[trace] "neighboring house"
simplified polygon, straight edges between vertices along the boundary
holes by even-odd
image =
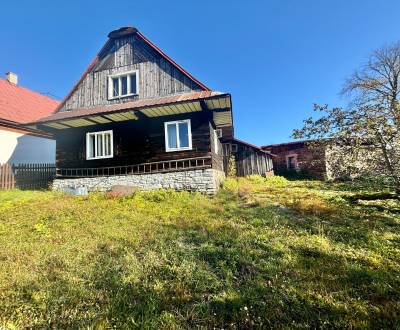
[[[296,141],[285,143],[268,145],[260,147],[265,151],[268,151],[274,155],[273,159],[274,173],[277,174],[287,176],[295,176],[300,175],[306,177],[312,177],[320,179],[327,177],[327,170],[325,156],[325,148],[323,145],[319,147],[314,144],[312,148],[310,146],[310,141]]]
[[[58,176],[53,185],[55,189],[82,186],[87,186],[89,190],[106,190],[117,184],[138,186],[146,189],[157,188],[169,188],[191,190],[214,193],[225,175],[223,147],[221,142],[228,143],[234,139],[231,99],[231,94],[213,91],[195,78],[165,54],[134,27],[125,27],[108,34],[109,39],[59,106],[56,113],[33,123],[35,128],[54,134],[57,142],[56,161]],[[268,159],[272,157],[267,153],[260,153],[259,148],[248,148]]]
[[[44,116],[48,116],[54,112],[60,102],[25,88],[18,85],[18,77],[13,73],[9,72],[6,79],[0,79],[0,164],[7,163],[55,163],[55,140],[47,133],[42,132],[24,127],[25,123],[34,121]]]
[[[321,143],[320,140],[308,140],[306,141],[299,141],[262,146],[262,149],[273,154],[274,173],[288,177],[327,179],[332,180],[339,179],[344,180],[357,178],[361,176],[379,175],[382,173],[377,169],[373,169],[371,165],[378,156],[366,143],[363,147],[358,148],[356,153],[348,152],[345,145],[332,145],[325,143]]]

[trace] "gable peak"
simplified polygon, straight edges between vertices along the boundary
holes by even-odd
[[[108,38],[112,39],[116,39],[121,37],[134,34],[139,31],[138,30],[138,29],[132,26],[125,26],[127,27],[122,27],[118,29],[112,31],[108,34]]]

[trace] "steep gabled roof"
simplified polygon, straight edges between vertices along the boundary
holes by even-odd
[[[94,66],[99,62],[100,56],[105,49],[107,49],[111,41],[118,38],[130,35],[135,35],[173,66],[184,75],[199,86],[203,91],[211,91],[211,89],[206,86],[185,70],[167,55],[159,48],[148,39],[139,31],[135,27],[129,26],[127,27],[122,27],[119,29],[113,31],[108,34],[109,39],[101,49],[83,73],[78,81],[74,85],[70,91],[62,101],[58,107],[57,111],[64,105],[68,98],[72,95],[79,85],[84,79]]]
[[[40,118],[51,115],[56,110],[58,103],[60,102],[51,98],[12,83],[4,79],[0,79],[0,119],[11,121],[17,123],[26,123],[35,121]]]

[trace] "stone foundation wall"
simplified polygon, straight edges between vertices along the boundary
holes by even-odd
[[[118,185],[133,186],[144,190],[161,189],[170,189],[190,191],[196,191],[210,195],[216,193],[225,176],[223,172],[213,169],[202,169],[200,170],[194,170],[177,172],[134,175],[106,176],[100,177],[77,178],[55,179],[53,182],[53,190],[65,190],[69,188],[87,187],[88,191],[105,191],[110,190],[113,186]]]

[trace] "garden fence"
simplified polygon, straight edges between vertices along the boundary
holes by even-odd
[[[16,188],[21,189],[47,189],[54,178],[56,172],[56,168],[54,164],[0,164],[0,189],[12,189]]]

